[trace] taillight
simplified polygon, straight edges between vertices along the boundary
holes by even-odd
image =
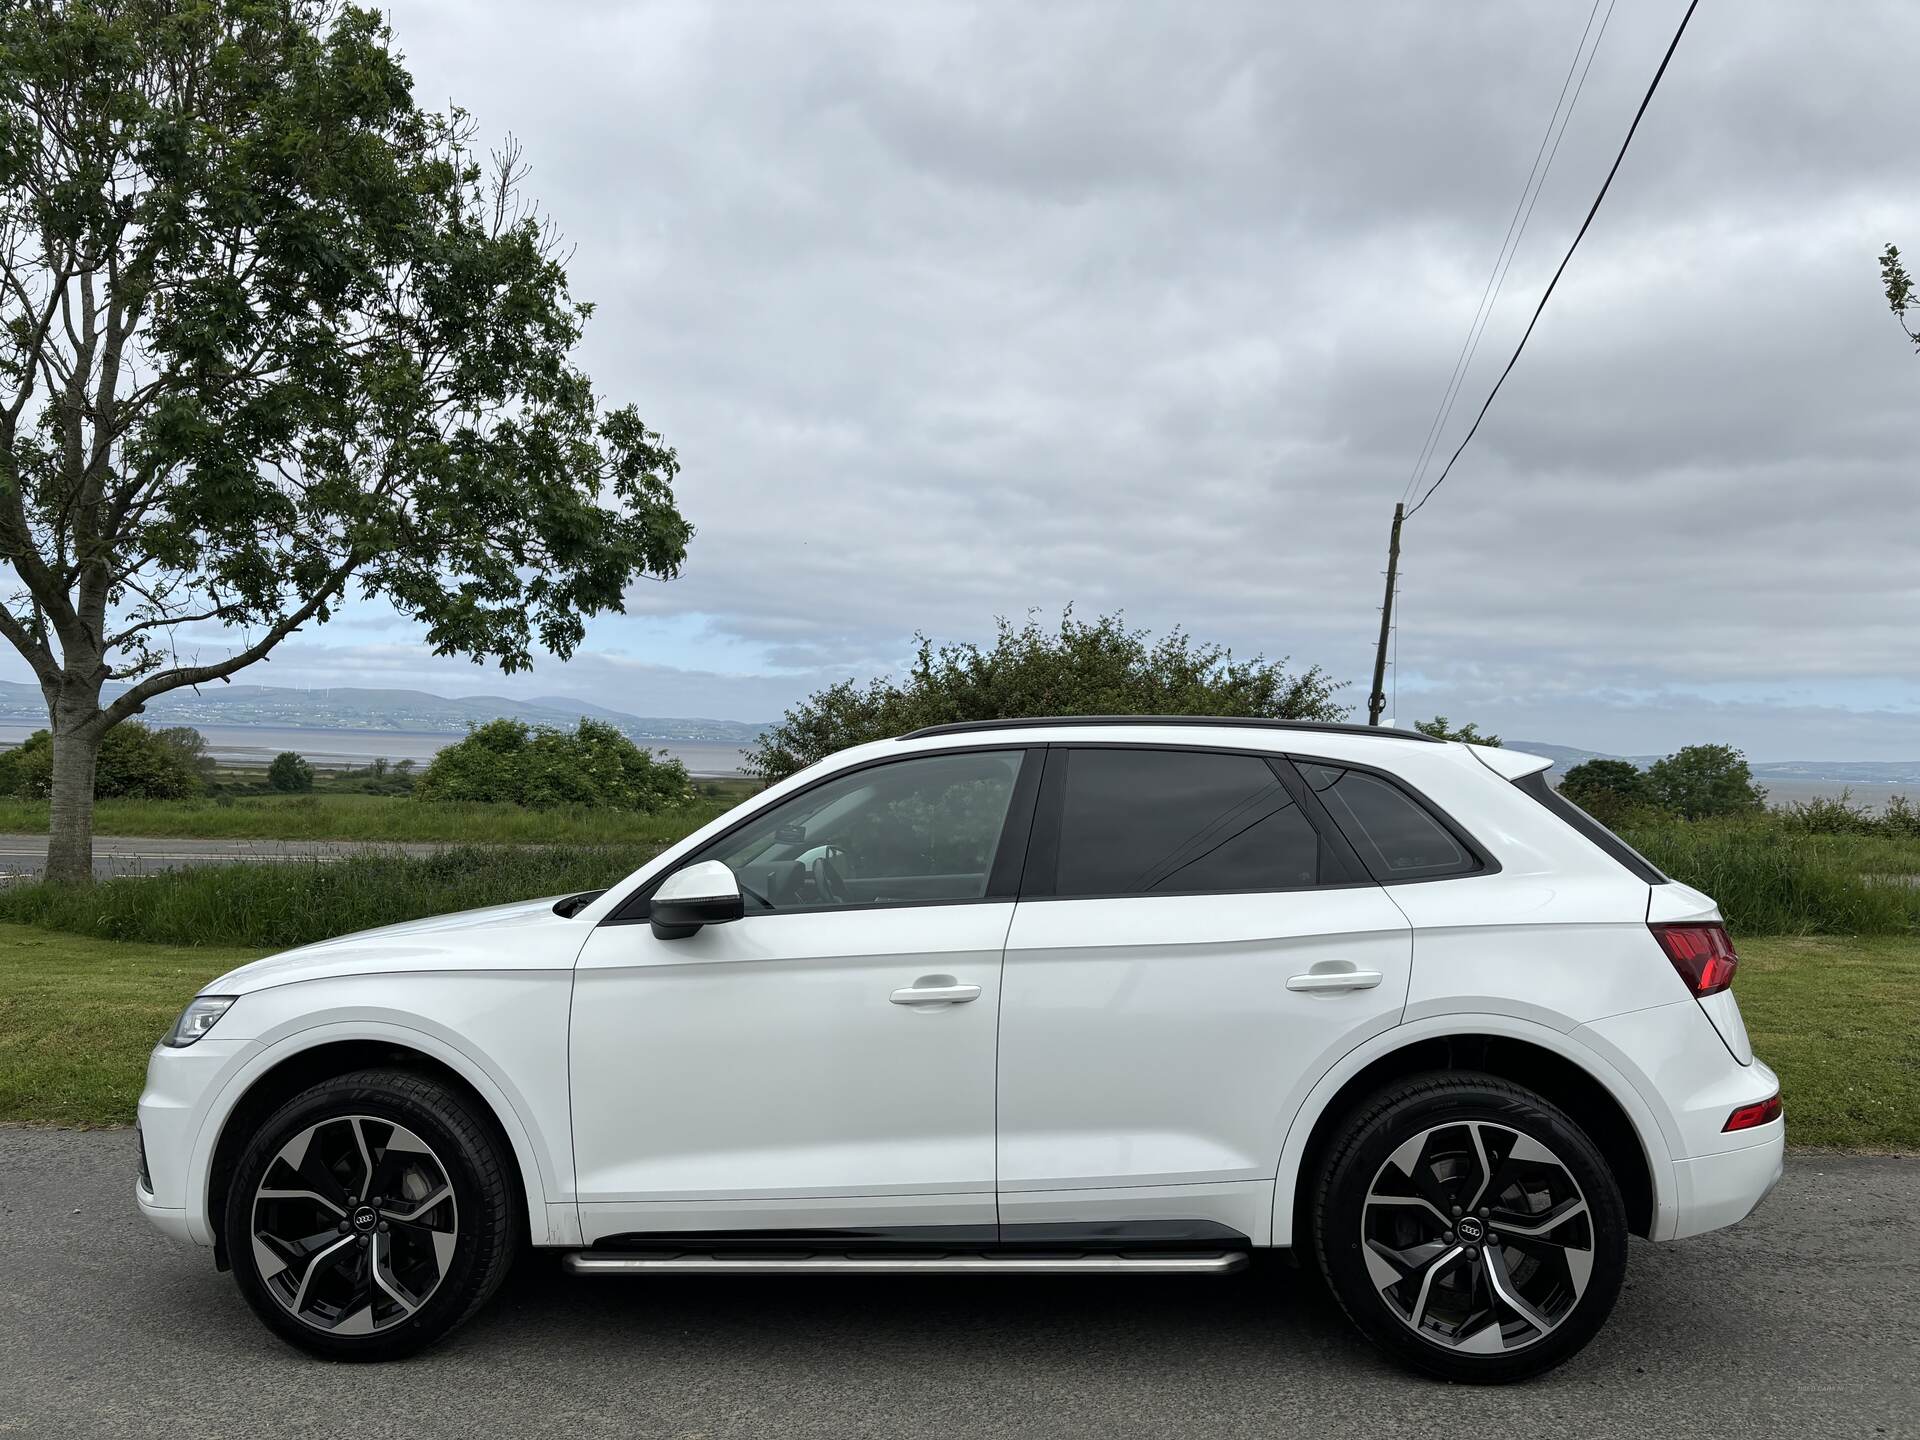
[[[1777,1093],[1766,1100],[1742,1106],[1734,1109],[1723,1127],[1723,1133],[1753,1128],[1770,1123],[1781,1116],[1783,1108],[1781,1096]]]
[[[1723,925],[1716,923],[1652,923],[1649,927],[1678,974],[1697,997],[1706,997],[1721,992],[1730,986],[1739,960]]]

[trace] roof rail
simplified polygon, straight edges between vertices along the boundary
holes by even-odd
[[[895,738],[905,740],[943,735],[1020,728],[1070,726],[1175,726],[1251,728],[1360,735],[1434,743],[1445,743],[1420,732],[1342,722],[1218,716],[1104,715],[1100,716],[1042,716],[959,722],[924,727]]]

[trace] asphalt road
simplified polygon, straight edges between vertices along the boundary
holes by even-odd
[[[179,868],[250,861],[330,861],[363,851],[400,851],[413,854],[431,854],[448,847],[437,843],[421,843],[95,836],[94,869],[97,878],[154,873]],[[0,878],[37,875],[44,867],[47,844],[46,835],[0,834]]]
[[[0,1128],[0,1435],[61,1436],[632,1437],[1071,1436],[1550,1437],[1591,1440],[1628,1436],[1799,1437],[1920,1436],[1920,1160],[1798,1156],[1767,1206],[1739,1229],[1668,1246],[1636,1245],[1626,1293],[1602,1336],[1550,1378],[1501,1391],[1446,1386],[1405,1375],[1375,1357],[1308,1282],[1278,1261],[1223,1279],[879,1277],[644,1281],[566,1278],[543,1256],[522,1264],[488,1309],[438,1349],[399,1365],[347,1366],[305,1359],[266,1332],[205,1254],[173,1248],[133,1212],[131,1135]]]

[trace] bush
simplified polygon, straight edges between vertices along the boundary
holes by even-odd
[[[1451,727],[1448,716],[1436,715],[1433,719],[1424,722],[1416,721],[1414,727],[1416,731],[1436,739],[1461,742],[1497,748],[1502,744],[1500,736],[1480,733],[1475,723],[1469,722],[1457,728]]]
[[[648,847],[511,849],[502,847],[460,847],[428,856],[375,852],[331,862],[222,865],[112,880],[84,889],[33,883],[0,888],[0,919],[116,940],[166,944],[282,948],[305,944],[364,929],[481,906],[606,887],[635,870],[660,848]]]
[[[1813,834],[1872,834],[1881,831],[1881,821],[1867,805],[1853,803],[1851,788],[1844,788],[1839,797],[1821,796],[1776,809],[1773,813],[1784,825]]]
[[[610,725],[583,718],[573,733],[503,718],[472,729],[465,739],[440,751],[413,787],[414,798],[424,801],[506,802],[536,808],[567,806],[653,813],[687,804],[695,797],[689,776],[681,762],[643,750]]]
[[[1572,766],[1559,781],[1560,793],[1608,826],[1615,827],[1648,817],[1647,812],[1658,811],[1647,775],[1631,762],[1617,759],[1594,759]]]
[[[1722,816],[1757,813],[1764,810],[1766,790],[1754,783],[1744,753],[1730,746],[1707,744],[1686,747],[1650,765],[1646,778],[1654,804],[1692,820]]]
[[[95,777],[95,798],[112,799],[177,799],[199,794],[204,787],[197,755],[172,732],[156,732],[139,722],[125,721],[108,730],[101,745]],[[53,769],[52,738],[47,730],[33,732],[23,744],[0,758],[0,793],[24,799],[45,799],[50,795]]]
[[[938,647],[918,634],[916,656],[904,682],[875,678],[863,688],[849,680],[814,693],[763,735],[746,759],[747,772],[772,782],[845,747],[935,724],[1048,715],[1155,714],[1338,720],[1348,711],[1332,699],[1339,686],[1316,667],[1291,675],[1282,661],[1234,661],[1226,648],[1195,642],[1178,628],[1149,645],[1147,631],[1127,629],[1119,616],[1103,616],[1091,624],[1077,622],[1068,609],[1057,632],[1043,631],[1033,619],[1017,630],[1002,618],[990,650],[966,643]]]
[[[314,768],[296,752],[286,751],[276,755],[268,768],[268,783],[273,790],[284,793],[310,792],[314,785]]]

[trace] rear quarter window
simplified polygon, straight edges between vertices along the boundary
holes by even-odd
[[[1296,767],[1377,881],[1434,879],[1473,873],[1485,868],[1479,856],[1447,823],[1400,786],[1385,777],[1365,771],[1306,761]]]

